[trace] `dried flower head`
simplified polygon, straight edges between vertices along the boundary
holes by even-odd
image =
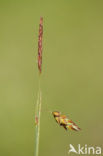
[[[41,74],[42,68],[42,43],[43,29],[43,17],[40,18],[39,30],[38,43],[38,68]]]

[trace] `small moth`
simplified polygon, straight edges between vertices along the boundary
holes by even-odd
[[[52,112],[52,113],[56,121],[59,125],[64,127],[67,131],[69,129],[72,130],[79,131],[80,129],[72,120],[68,119],[68,117],[64,115],[61,115],[61,113],[57,111],[56,111]]]

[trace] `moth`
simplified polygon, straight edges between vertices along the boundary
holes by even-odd
[[[57,123],[61,126],[65,128],[65,130],[70,130],[68,129],[78,131],[81,129],[71,120],[69,119],[68,118],[66,115],[62,115],[60,112],[56,111],[52,112],[52,113]]]

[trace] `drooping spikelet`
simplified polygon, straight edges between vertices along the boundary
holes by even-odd
[[[40,74],[42,70],[42,44],[43,30],[43,17],[40,18],[39,30],[38,43],[38,67]]]

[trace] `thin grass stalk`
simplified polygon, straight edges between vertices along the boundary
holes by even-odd
[[[41,93],[41,78],[42,64],[42,42],[43,28],[43,19],[41,16],[40,20],[39,29],[38,45],[38,64],[39,78],[39,85],[38,83],[39,87],[38,90],[38,94],[36,106],[35,111],[35,117],[36,129],[35,134],[36,132],[35,139],[36,137],[35,144],[35,156],[38,156],[39,154],[39,147],[40,133],[40,123],[41,109],[42,100]]]
[[[37,98],[37,108],[36,108],[36,113],[35,112],[36,132],[35,133],[36,133],[35,139],[36,138],[36,141],[35,141],[35,156],[38,156],[39,155],[39,140],[40,140],[40,116],[41,116],[41,104],[42,104],[42,101],[41,101],[41,88],[40,88],[40,82],[39,82],[39,91],[38,91],[38,98]],[[40,80],[39,80],[40,81]],[[37,119],[36,119],[37,118]]]

